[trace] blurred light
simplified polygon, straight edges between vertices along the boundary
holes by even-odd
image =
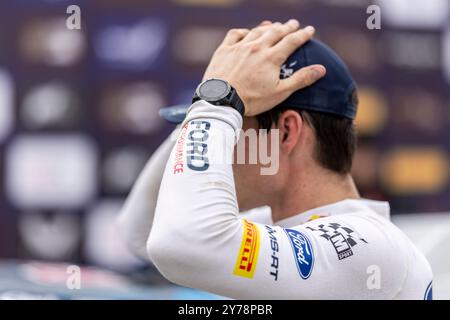
[[[319,1],[328,5],[331,5],[339,7],[368,7],[371,3],[371,1],[367,0],[321,0]],[[292,0],[297,2],[298,5],[298,0]]]
[[[335,50],[342,59],[351,69],[356,68],[366,71],[376,71],[380,64],[377,48],[375,46],[373,39],[369,38],[365,33],[353,30],[345,29],[334,29],[325,29],[320,35],[322,40]]]
[[[95,205],[89,213],[85,222],[85,233],[84,252],[89,262],[93,263],[100,266],[116,270],[125,271],[136,267],[143,264],[143,262],[134,257],[127,248],[126,245],[118,235],[117,227],[115,222],[118,213],[122,206],[123,202],[119,200],[104,200]]]
[[[80,111],[78,98],[69,86],[60,82],[52,82],[36,86],[31,89],[26,95],[23,102],[21,112],[22,123],[27,127],[32,129],[50,127],[66,127],[76,122]]]
[[[430,264],[433,272],[433,299],[446,300],[450,300],[450,255],[448,255],[450,239],[450,213],[446,212],[438,212],[436,213],[426,212],[417,214],[397,215],[393,215],[393,223],[400,228],[419,250],[423,253]]]
[[[388,111],[387,102],[383,94],[373,87],[358,87],[358,96],[359,102],[357,114],[355,121],[356,126],[359,134],[364,135],[375,135],[381,131],[386,123]]]
[[[172,0],[173,2],[184,5],[195,6],[199,6],[218,7],[230,7],[236,5],[241,2],[243,1],[241,0]]]
[[[55,6],[59,4],[70,4],[74,2],[78,3],[79,4],[83,3],[85,0],[79,0],[75,1],[71,0],[16,0],[12,1],[9,1],[12,5],[23,6],[30,6],[30,7],[34,5],[36,6],[40,6],[44,5],[46,9],[47,8],[50,8],[50,5],[55,5]],[[7,2],[9,2],[8,1],[4,1]]]
[[[131,25],[113,25],[107,26],[96,35],[94,41],[94,48],[97,56],[111,67],[117,68],[146,69],[152,65],[161,53],[164,46],[166,44],[168,33],[166,25],[159,21],[149,19],[145,19]]]
[[[100,111],[101,119],[107,128],[113,131],[123,131],[138,134],[145,134],[156,131],[162,126],[163,122],[158,114],[158,110],[166,104],[164,99],[157,87],[149,83],[143,82],[141,83],[133,83],[121,86],[115,86],[107,89],[103,94],[100,104]]]
[[[0,143],[9,134],[13,127],[13,117],[14,89],[14,85],[12,80],[9,74],[4,70],[0,68]]]
[[[388,190],[394,194],[398,195],[419,194],[433,194],[441,191],[447,186],[449,178],[449,161],[444,151],[436,147],[399,147],[386,155],[382,161],[381,170],[381,177],[382,181]]]
[[[32,256],[34,258],[61,260],[64,259],[70,259],[76,250],[80,239],[80,228],[78,220],[76,216],[68,213],[61,213],[53,214],[49,217],[36,212],[24,214],[19,216],[18,224],[19,234],[24,246]]]
[[[107,154],[105,158],[102,170],[103,179],[108,190],[119,192],[128,192],[143,168],[150,155],[149,153],[142,149],[129,147],[126,147],[121,149],[115,150]]]
[[[81,207],[91,200],[96,193],[97,163],[97,154],[91,142],[83,136],[73,135],[44,135],[36,136],[24,135],[13,140],[6,151],[5,165],[6,169],[6,191],[11,201],[17,206],[23,208],[76,208]]]
[[[71,265],[63,263],[45,263],[33,261],[19,265],[20,270],[23,274],[25,279],[35,284],[49,286],[58,286],[67,289],[68,269]],[[106,270],[102,270],[92,267],[80,267],[81,281],[81,289],[96,288],[110,288],[122,288],[130,283],[126,278],[112,272]]]
[[[430,133],[434,133],[439,132],[448,126],[448,118],[445,113],[443,103],[439,97],[438,92],[429,91],[422,88],[405,88],[400,90],[395,91],[393,104],[395,107],[392,111],[392,119],[397,128],[410,132],[411,129],[418,129]]]
[[[59,298],[56,294],[48,293],[44,293],[26,292],[18,290],[6,290],[8,291],[4,291],[0,292],[0,300],[59,300]]]
[[[353,162],[352,173],[354,177],[359,188],[367,189],[377,185],[378,179],[378,163],[380,154],[379,153],[375,146],[365,145],[361,145],[356,150],[355,157]]]
[[[429,1],[417,0],[378,0],[376,1],[381,7],[382,19],[386,20],[388,24],[399,27],[426,28],[439,28],[447,22],[449,18],[450,11],[449,0],[433,0]]]
[[[258,4],[259,5],[264,6],[268,6],[280,8],[282,6],[288,7],[289,6],[296,6],[296,9],[306,7],[304,6],[308,4],[316,1],[318,0],[302,0],[301,2],[298,0],[276,0],[278,1],[270,0],[257,0]],[[272,12],[268,13],[271,14],[271,13]]]
[[[206,26],[204,27],[189,27],[177,33],[174,40],[173,53],[176,58],[184,63],[197,64],[206,64],[210,60],[212,55],[222,41],[226,33],[227,29],[215,27]]]
[[[450,22],[445,32],[442,37],[442,63],[445,76],[450,87]]]
[[[36,20],[25,25],[20,38],[20,47],[23,55],[29,62],[42,63],[50,66],[63,67],[72,66],[78,63],[86,50],[86,42],[85,35],[80,31],[67,29],[65,18],[44,18],[46,19]]]
[[[441,48],[439,36],[432,34],[404,33],[395,32],[385,35],[386,45],[385,52],[387,61],[396,66],[401,67],[419,69],[436,69],[440,68],[440,54]]]

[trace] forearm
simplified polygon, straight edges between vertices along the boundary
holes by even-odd
[[[153,154],[140,174],[125,202],[118,217],[117,221],[118,229],[129,248],[136,255],[142,259],[149,261],[150,259],[147,253],[146,244],[152,225],[161,182],[165,168],[171,152],[176,140],[176,134],[179,130],[179,127],[163,142]],[[253,211],[249,214],[244,215],[245,218],[256,222],[271,223],[270,210],[262,209]]]
[[[148,241],[149,254],[162,273],[172,281],[187,285],[195,286],[202,285],[197,282],[199,278],[194,278],[200,262],[205,271],[218,267],[225,261],[234,264],[235,258],[227,257],[218,260],[208,259],[207,255],[218,251],[233,238],[237,239],[241,237],[242,222],[239,218],[231,163],[237,129],[242,126],[242,117],[234,110],[230,108],[213,106],[205,102],[201,101],[193,105],[184,124],[166,167],[158,200],[153,228]],[[193,283],[185,283],[185,279],[192,279]]]
[[[149,260],[146,249],[146,242],[153,223],[154,213],[157,201],[160,186],[166,164],[175,141],[171,134],[158,148],[153,154],[140,174],[126,200],[117,220],[118,229],[131,251],[144,260]]]

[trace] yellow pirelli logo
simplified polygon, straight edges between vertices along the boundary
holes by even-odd
[[[315,214],[317,215],[313,215],[306,221],[308,222],[321,218],[327,217],[329,215],[325,214]]]
[[[249,278],[253,278],[257,263],[259,253],[260,243],[260,235],[259,230],[256,225],[243,219],[244,227],[244,232],[243,237],[235,267],[233,274],[239,276]]]

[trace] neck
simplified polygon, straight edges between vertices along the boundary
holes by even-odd
[[[287,187],[278,194],[275,201],[270,204],[272,211],[272,217],[274,222],[293,216],[312,209],[348,199],[358,199],[360,197],[353,180],[350,174],[339,175],[317,167],[316,170],[308,170],[308,172],[294,176],[290,179],[286,185]]]

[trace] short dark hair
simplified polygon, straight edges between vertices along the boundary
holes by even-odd
[[[270,130],[274,124],[276,124],[281,114],[287,110],[293,110],[298,112],[304,121],[308,123],[315,133],[316,140],[314,149],[314,156],[317,162],[323,167],[339,174],[346,174],[351,171],[352,163],[357,141],[356,130],[353,121],[350,119],[326,113],[286,108],[276,108],[268,111],[257,116],[260,129]]]

